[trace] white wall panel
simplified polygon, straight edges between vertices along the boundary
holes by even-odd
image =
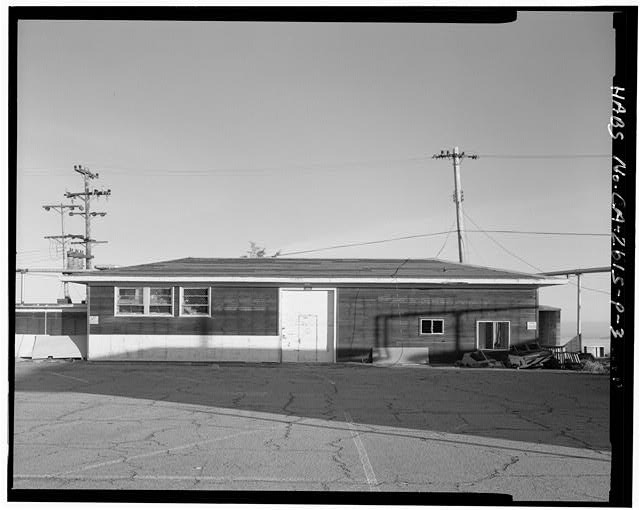
[[[261,362],[280,362],[280,336],[212,335],[100,335],[92,334],[89,342],[89,359],[94,361],[105,360],[137,360],[160,361],[238,361]]]

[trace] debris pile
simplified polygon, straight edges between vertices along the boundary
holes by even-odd
[[[505,368],[505,363],[496,359],[492,356],[493,351],[476,350],[477,351],[466,353],[463,355],[462,359],[456,362],[456,366],[470,367],[475,368]]]
[[[513,346],[507,351],[481,349],[464,354],[461,360],[456,362],[456,366],[476,368],[500,368],[533,369],[541,368],[552,369],[587,370],[602,374],[601,370],[607,370],[604,366],[598,368],[592,360],[582,359],[580,354],[561,351],[552,351],[535,343]]]

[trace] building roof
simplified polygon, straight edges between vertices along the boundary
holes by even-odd
[[[137,281],[172,281],[293,283],[379,283],[484,284],[515,284],[539,286],[566,283],[566,279],[496,269],[435,259],[330,259],[308,258],[184,258],[173,260],[88,272],[76,272],[62,278],[66,281],[78,282]]]

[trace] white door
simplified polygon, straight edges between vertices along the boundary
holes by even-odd
[[[329,315],[328,311],[330,291],[326,290],[294,290],[282,289],[280,295],[280,302],[282,362],[333,362],[333,335],[328,322]]]

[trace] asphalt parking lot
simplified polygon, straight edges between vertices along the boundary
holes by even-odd
[[[419,367],[381,367],[368,365],[170,364],[111,362],[19,361],[15,364],[13,487],[19,489],[137,489],[262,490],[485,492],[509,494],[517,501],[560,501],[607,502],[610,482],[609,385],[608,376],[555,371],[525,371]]]

